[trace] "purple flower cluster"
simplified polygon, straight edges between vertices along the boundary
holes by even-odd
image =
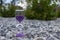
[[[16,16],[16,18],[19,22],[23,21],[24,17],[25,16]]]

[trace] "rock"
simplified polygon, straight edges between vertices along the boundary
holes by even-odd
[[[60,35],[60,31],[57,31],[56,33],[59,37]]]
[[[52,35],[58,39],[60,39],[60,31],[57,31],[55,35]]]
[[[2,37],[1,35],[0,40],[9,40],[3,36]]]
[[[18,23],[16,19],[14,18],[0,18],[0,36],[1,40],[33,40],[37,37],[40,37],[35,40],[46,40],[44,39],[51,40],[59,40],[60,38],[60,30],[59,32],[60,28],[60,22],[58,21],[47,21],[33,20],[25,20],[21,23]],[[14,36],[18,33],[19,33],[22,32],[27,35],[23,38],[18,38]],[[52,38],[51,36],[52,34]],[[23,25],[20,25],[21,24]],[[16,26],[17,25],[19,26]]]
[[[33,39],[34,40],[46,40],[42,37],[35,37],[37,38]]]
[[[16,28],[16,26],[14,25],[9,26],[12,28]]]
[[[6,38],[11,39],[9,38],[13,37],[13,34],[10,30],[7,34],[6,32]]]
[[[55,39],[51,37],[47,39],[45,40],[55,40]]]
[[[29,27],[24,27],[23,30],[27,30],[28,28]]]

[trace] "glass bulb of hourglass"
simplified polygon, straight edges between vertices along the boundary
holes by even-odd
[[[19,22],[23,21],[24,17],[25,16],[16,16],[16,18]]]

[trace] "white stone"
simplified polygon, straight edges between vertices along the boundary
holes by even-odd
[[[6,38],[9,38],[13,36],[13,34],[10,30],[7,34],[6,32]]]
[[[50,21],[50,22],[49,21],[39,21],[39,20],[25,20],[22,23],[18,23],[17,20],[15,18],[0,18],[0,30],[4,30],[4,34],[6,34],[6,37],[5,36],[2,36],[0,35],[0,38],[3,40],[3,39],[6,39],[6,40],[17,40],[17,39],[20,39],[16,37],[17,38],[13,37],[13,35],[16,35],[16,33],[23,32],[24,34],[34,35],[35,38],[31,38],[31,40],[34,40],[38,35],[36,35],[40,33],[45,31],[46,33],[48,33],[47,35],[52,35],[53,38],[55,38],[53,35],[53,34],[55,34],[56,32],[60,30],[60,22],[59,21]],[[21,40],[29,40],[29,38],[27,37],[26,38],[21,38]],[[23,30],[24,27],[28,27],[28,29],[27,30]],[[39,28],[34,28],[34,27],[31,27],[32,24],[32,25],[37,27],[39,26]],[[49,31],[52,31],[52,33],[49,33]],[[41,36],[40,34],[40,37],[44,38],[45,39],[44,37]],[[15,27],[12,27],[14,25]],[[12,39],[9,38],[12,37]],[[48,23],[50,24],[48,25]],[[9,27],[9,29],[7,29]],[[48,37],[48,36],[45,36]],[[56,40],[57,40],[57,37]],[[19,26],[19,25],[21,25]],[[11,29],[9,30],[9,29]],[[6,29],[6,30],[5,29]],[[34,34],[35,34],[35,35]],[[45,35],[45,34],[44,34]]]

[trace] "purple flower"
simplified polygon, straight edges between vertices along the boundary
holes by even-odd
[[[24,18],[24,16],[16,16],[16,18],[20,23]]]
[[[18,33],[17,35],[16,33],[16,37],[24,37],[26,35],[22,33]]]

